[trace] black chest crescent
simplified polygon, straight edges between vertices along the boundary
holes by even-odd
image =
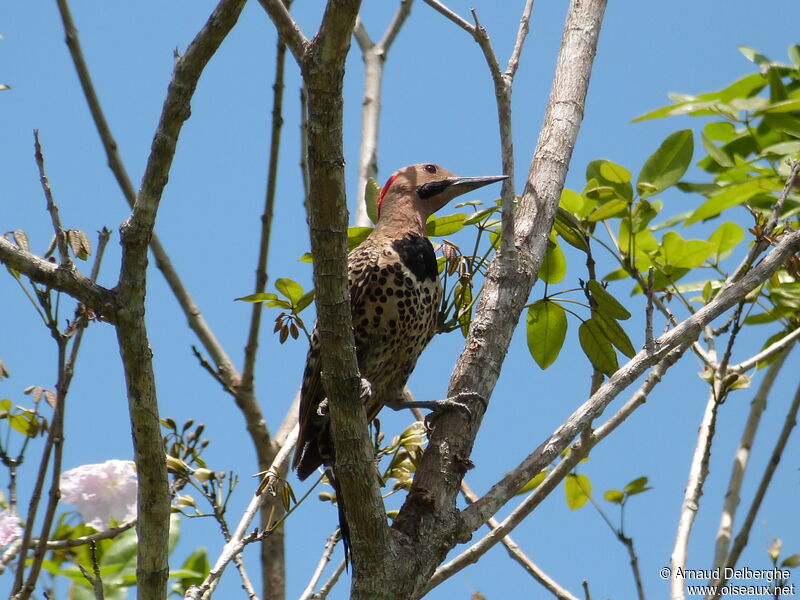
[[[395,240],[392,244],[393,249],[397,252],[402,262],[407,269],[413,273],[420,282],[427,280],[435,281],[438,274],[438,270],[435,255],[432,244],[427,237],[413,234],[410,234],[402,238]]]

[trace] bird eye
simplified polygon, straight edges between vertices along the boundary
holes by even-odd
[[[424,167],[425,171],[429,173],[433,174],[437,172],[437,169],[435,165],[431,164],[426,164]]]

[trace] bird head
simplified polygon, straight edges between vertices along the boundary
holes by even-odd
[[[379,223],[392,222],[399,225],[403,221],[411,220],[423,230],[428,217],[458,196],[494,182],[506,179],[506,175],[479,177],[460,177],[438,165],[431,163],[423,163],[409,166],[396,171],[387,181],[381,190],[377,203]]]

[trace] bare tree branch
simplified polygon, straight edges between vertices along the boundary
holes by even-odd
[[[717,533],[715,555],[713,563],[714,568],[725,566],[737,507],[740,501],[740,495],[745,473],[749,462],[750,454],[766,403],[773,384],[788,355],[788,350],[775,360],[768,368],[751,404],[751,406],[733,462],[732,470],[727,490],[724,496],[724,504]]]
[[[699,506],[699,502],[703,492],[703,486],[708,475],[711,445],[715,431],[719,404],[717,397],[712,388],[699,428],[697,440],[689,471],[689,476],[681,507],[674,546],[671,558],[671,598],[675,600],[685,597],[684,578],[679,575],[686,567],[688,543],[691,532]]]
[[[527,0],[521,17],[517,35],[515,39],[515,44],[504,75],[511,80],[514,76],[518,68],[522,49],[529,30],[529,24],[534,3],[534,0]]]
[[[190,114],[190,102],[197,83],[205,67],[237,20],[245,0],[221,0],[204,26],[175,65],[136,202],[131,215],[120,229],[123,249],[120,277],[117,288],[118,301],[124,309],[118,312],[117,333],[126,379],[138,481],[137,503],[138,507],[137,585],[140,596],[150,598],[164,598],[167,592],[168,564],[167,560],[170,500],[165,458],[163,450],[154,373],[144,316],[147,273],[147,253],[158,209],[182,126]]]
[[[438,568],[424,589],[423,594],[477,560],[511,531],[539,505],[588,453],[591,449],[611,433],[629,417],[631,413],[644,403],[652,389],[658,384],[665,373],[683,354],[686,346],[675,349],[664,357],[653,369],[639,388],[626,403],[611,417],[591,433],[573,444],[568,455],[564,458],[549,472],[545,478],[506,519],[493,528],[491,532],[452,560]],[[574,435],[568,439],[558,437],[558,431],[530,456],[536,455],[544,447],[551,446],[557,450],[551,461],[541,462],[540,471],[565,449]],[[525,470],[527,459],[509,475]],[[464,511],[464,513],[483,500],[479,499]],[[527,483],[538,471],[522,482]],[[522,484],[514,490],[519,490]]]
[[[333,552],[337,543],[341,540],[341,534],[338,528],[327,538],[326,544],[319,562],[306,588],[300,596],[300,600],[310,600],[315,597],[314,590],[331,558]]]
[[[74,269],[68,269],[61,265],[54,264],[19,247],[5,238],[0,236],[0,261],[8,267],[27,276],[32,280],[66,293],[75,298],[106,320],[116,322],[117,309],[113,292],[95,283]]]
[[[753,289],[783,265],[786,259],[800,248],[800,231],[785,233],[778,245],[769,252],[758,265],[749,271],[736,283],[717,295],[715,299],[675,327],[654,341],[656,349],[652,354],[643,349],[620,369],[544,443],[515,470],[508,474],[477,502],[463,510],[464,524],[472,530],[482,524],[490,516],[525,483],[556,457],[560,451],[598,416],[609,402],[647,369],[657,363],[672,350],[692,343],[706,325],[739,302]]]
[[[118,146],[112,134],[96,93],[81,47],[77,29],[72,18],[67,0],[57,0],[68,47],[94,122],[107,156],[108,164],[116,179],[124,196],[132,209],[136,199],[136,191],[129,177],[118,151]],[[189,325],[212,358],[220,372],[227,378],[229,386],[234,387],[240,376],[222,347],[205,321],[202,314],[174,268],[156,233],[153,232],[150,242],[150,248],[156,261],[156,266],[162,273],[186,317]]]
[[[281,0],[258,0],[267,13],[277,29],[281,39],[287,46],[292,53],[294,57],[299,63],[302,59],[309,43],[296,23],[291,16],[288,10],[288,6]]]
[[[367,179],[377,177],[377,153],[383,71],[388,52],[399,31],[410,13],[412,0],[400,0],[400,4],[392,20],[378,43],[372,42],[361,20],[357,19],[354,31],[354,35],[362,52],[365,68],[364,90],[362,106],[362,129],[356,195],[356,226],[369,226],[370,222],[364,199]]]
[[[800,327],[789,333],[784,337],[778,340],[760,352],[748,359],[728,368],[728,373],[743,373],[748,371],[757,366],[759,362],[767,359],[791,347],[800,337]]]
[[[40,141],[38,129],[34,129],[35,158],[39,172],[40,180],[46,200],[47,210],[50,215],[55,235],[55,239],[61,263],[68,269],[74,268],[69,254],[66,235],[60,220],[59,210],[53,199],[48,177],[47,177],[44,164],[44,158]]]
[[[578,600],[578,598],[561,586],[546,573],[527,556],[510,536],[507,535],[501,539],[501,542],[506,548],[510,557],[521,565],[523,569],[527,572],[556,598],[559,600]],[[467,501],[470,503],[477,501],[478,497],[463,480],[462,483],[462,493]],[[492,518],[488,520],[487,525],[492,529],[497,528],[500,524],[496,519]]]
[[[738,561],[742,551],[748,542],[749,534],[785,448],[792,431],[797,422],[797,416],[800,409],[800,386],[798,386],[793,400],[788,410],[783,427],[777,439],[769,461],[766,466],[750,507],[741,528],[734,541],[727,559],[726,567],[734,568]],[[717,600],[727,578],[721,580],[714,582],[718,590],[717,594],[712,596],[711,600]]]
[[[247,542],[245,537],[253,520],[258,513],[261,505],[270,494],[257,493],[253,497],[241,518],[235,530],[226,544],[206,578],[200,586],[192,586],[185,595],[186,600],[197,600],[210,598],[216,588],[225,569],[235,556],[239,555]],[[259,491],[267,488],[271,479],[286,471],[297,437],[299,427],[295,426],[276,456],[265,477],[266,483],[262,483],[259,487]]]
[[[490,263],[484,287],[464,349],[455,367],[448,393],[472,392],[488,399],[497,380],[509,343],[542,261],[580,123],[596,45],[605,4],[604,0],[573,1],[569,9],[548,109],[523,196],[517,209],[515,228],[515,252],[498,252]],[[469,423],[458,413],[443,413],[439,417],[405,503],[393,525],[393,529],[401,540],[424,540],[408,559],[408,585],[418,590],[424,586],[433,569],[456,543],[466,541],[473,530],[495,513],[493,509],[467,525],[454,507],[456,498],[482,416],[480,406],[476,403]],[[479,514],[486,501],[482,499],[462,512]],[[527,477],[500,503],[498,507],[522,486]]]
[[[314,600],[323,600],[326,598],[345,570],[346,563],[343,559],[326,583],[319,590],[314,597]]]
[[[469,33],[474,36],[475,32],[475,28],[467,21],[437,0],[424,0],[428,5],[454,23]]]

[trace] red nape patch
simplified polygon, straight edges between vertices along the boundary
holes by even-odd
[[[380,216],[382,202],[384,197],[391,185],[398,176],[396,172],[386,182],[381,190],[376,204],[378,217]]]

